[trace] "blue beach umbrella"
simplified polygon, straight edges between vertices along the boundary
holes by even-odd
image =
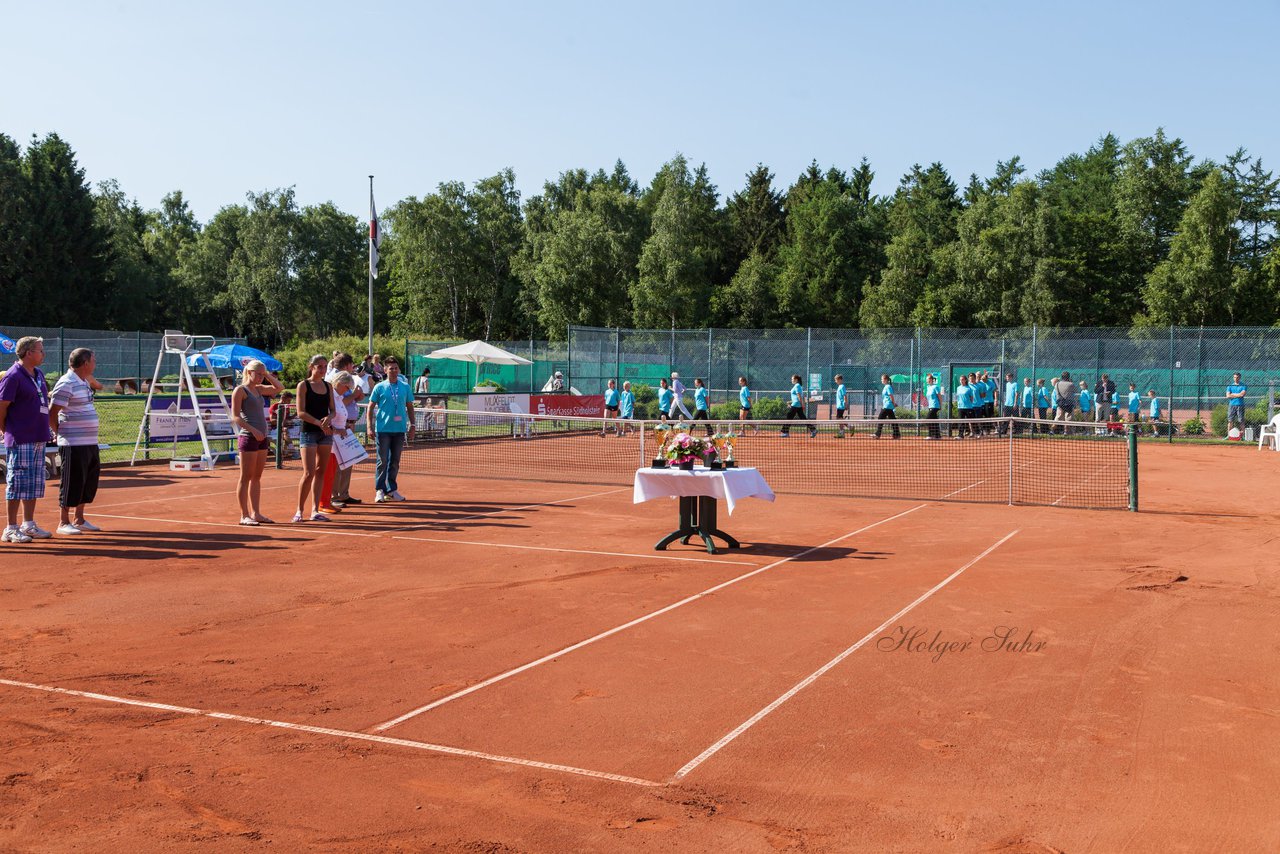
[[[254,360],[262,361],[268,371],[278,371],[282,369],[282,363],[267,353],[243,344],[227,344],[216,346],[202,352],[207,356],[212,368],[241,370],[247,362]],[[193,353],[187,357],[188,366],[201,367],[201,353]]]

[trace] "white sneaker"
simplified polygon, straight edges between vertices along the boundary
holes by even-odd
[[[39,527],[36,523],[30,521],[22,524],[20,528],[23,533],[34,539],[44,539],[52,537],[52,533]]]
[[[391,500],[399,502],[406,500],[404,496],[397,491],[392,491],[389,496]]]
[[[30,543],[33,539],[16,527],[6,526],[0,538],[0,542],[25,543]]]
[[[59,524],[56,530],[57,535],[79,535],[82,531],[73,524],[69,523]]]
[[[86,520],[78,523],[73,523],[80,531],[95,532],[101,532],[101,528]]]
[[[374,503],[387,503],[391,501],[390,497],[384,492],[380,490],[375,492]]]

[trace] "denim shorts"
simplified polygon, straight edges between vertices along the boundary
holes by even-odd
[[[300,437],[299,446],[304,447],[329,446],[333,445],[333,439],[332,435],[326,435],[322,433],[309,432],[303,431]]]

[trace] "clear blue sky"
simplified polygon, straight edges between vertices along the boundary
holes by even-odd
[[[367,213],[367,174],[375,174],[379,206],[430,192],[443,180],[474,181],[510,165],[526,198],[565,169],[609,167],[620,157],[643,186],[676,151],[706,165],[723,195],[737,190],[757,161],[768,165],[784,188],[812,160],[849,169],[865,154],[877,173],[877,192],[890,193],[913,162],[941,161],[962,186],[971,172],[989,175],[996,160],[1019,155],[1032,173],[1086,148],[1108,130],[1126,141],[1163,126],[1197,157],[1220,159],[1240,145],[1280,172],[1280,132],[1274,39],[1280,28],[1280,2],[943,2],[454,2],[68,2],[41,4],[5,0],[0,12],[6,32],[0,57],[0,130],[25,146],[32,134],[59,133],[73,146],[92,183],[115,177],[126,193],[151,208],[170,190],[182,189],[201,221],[253,191],[294,185],[302,205],[328,200],[362,217]]]

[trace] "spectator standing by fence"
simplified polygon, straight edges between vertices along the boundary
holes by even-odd
[[[1116,384],[1104,372],[1096,384],[1094,390],[1094,395],[1096,406],[1096,420],[1105,424],[1109,422],[1112,414],[1112,407],[1115,402]]]
[[[1070,428],[1067,426],[1072,419],[1075,411],[1077,386],[1071,381],[1069,372],[1063,371],[1053,386],[1057,397],[1055,422],[1063,422],[1062,432],[1065,434],[1070,432]]]
[[[406,440],[412,440],[415,434],[414,409],[413,397],[408,383],[400,376],[398,360],[390,356],[387,361],[387,379],[378,383],[373,390],[367,412],[367,429],[370,436],[376,437],[377,454],[375,482],[375,502],[405,501],[405,497],[398,492],[398,473],[401,457]]]
[[[49,427],[57,438],[61,466],[59,535],[76,535],[84,531],[95,532],[101,529],[85,519],[85,507],[93,502],[98,488],[100,472],[99,417],[94,404],[94,389],[102,387],[92,377],[97,364],[93,351],[87,348],[77,348],[71,352],[68,361],[69,370],[60,377],[53,389],[49,417]]]
[[[430,371],[429,367],[424,367],[421,375],[416,379],[414,391],[416,397],[420,400],[424,400],[430,395]]]
[[[0,541],[16,543],[29,543],[34,539],[50,538],[51,533],[40,528],[34,520],[36,502],[45,495],[45,450],[50,434],[50,401],[45,376],[39,369],[44,360],[43,340],[37,337],[23,337],[16,343],[15,354],[18,358],[0,380],[0,427],[3,431],[6,454],[6,482],[7,524]]]
[[[1242,381],[1241,373],[1233,373],[1232,383],[1227,386],[1226,393],[1228,404],[1228,416],[1227,421],[1229,427],[1233,425],[1244,430],[1245,397],[1247,393],[1247,386]]]

